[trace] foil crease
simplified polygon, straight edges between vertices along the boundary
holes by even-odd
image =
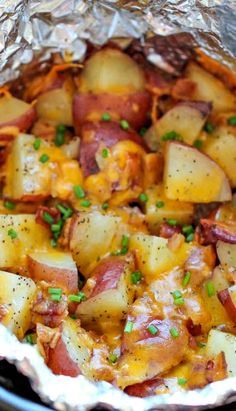
[[[112,38],[135,38],[141,41],[152,33],[164,36],[171,34],[188,32],[206,53],[222,62],[235,71],[236,66],[235,60],[236,52],[236,0],[146,0],[132,1],[60,0],[0,0],[0,85],[20,76],[22,66],[31,62],[35,56],[39,56],[42,61],[46,60],[56,51],[65,56],[71,55],[73,60],[83,60],[86,50],[86,42],[89,41],[97,45],[102,45]],[[187,391],[141,399],[129,396],[105,382],[92,383],[82,376],[75,378],[53,375],[44,363],[36,348],[19,342],[6,328],[0,325],[0,358],[4,358],[15,365],[20,372],[29,377],[33,388],[44,401],[61,411],[86,411],[98,404],[105,404],[110,409],[118,409],[122,411],[175,410],[199,410],[236,401],[236,377],[211,384],[201,390]]]

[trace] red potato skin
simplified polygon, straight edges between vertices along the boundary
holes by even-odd
[[[166,238],[170,238],[175,234],[180,234],[181,232],[181,227],[179,226],[172,226],[167,223],[162,223],[160,226],[160,234],[159,232],[160,237]]]
[[[164,379],[160,378],[150,380],[132,385],[125,388],[125,391],[128,395],[142,398],[154,395],[156,394],[156,390],[159,386],[164,384]]]
[[[100,144],[102,143],[108,148],[112,147],[118,142],[126,140],[130,140],[140,145],[144,148],[146,148],[144,140],[133,130],[123,130],[118,123],[112,121],[108,122],[98,121],[100,122],[88,122],[82,126],[81,132],[82,142],[81,141],[79,160],[85,177],[86,177],[92,174],[96,174],[99,170],[98,166],[96,162],[95,156]]]
[[[89,298],[93,297],[107,290],[114,289],[116,288],[120,278],[124,270],[126,263],[123,259],[112,257],[103,261],[97,266],[92,275],[95,281],[95,285],[90,295],[89,294]]]
[[[197,231],[198,240],[201,244],[205,245],[210,244],[216,244],[217,241],[220,240],[224,242],[232,244],[236,244],[236,225],[233,221],[230,225],[230,223],[225,223],[209,219],[201,219],[200,224]]]
[[[136,130],[140,129],[147,122],[147,115],[151,107],[151,98],[148,92],[144,91],[123,95],[114,95],[106,93],[97,94],[97,95],[91,93],[79,94],[75,95],[73,103],[73,114],[75,130],[80,135],[81,127],[86,121],[96,121],[100,120],[103,113],[108,112],[113,120],[119,120],[123,119],[127,120],[131,127]]]
[[[19,117],[7,122],[2,123],[0,124],[0,128],[11,126],[17,127],[21,132],[27,131],[33,124],[37,117],[36,111],[34,107],[30,107],[26,112]],[[0,135],[0,139],[2,139],[4,135]]]
[[[204,119],[205,116],[207,118],[210,113],[212,109],[212,103],[208,102],[198,101],[186,101],[178,104],[178,106],[180,105],[184,105],[188,107],[190,107],[199,111]]]
[[[81,374],[80,370],[77,364],[71,359],[68,351],[64,342],[63,341],[61,336],[56,346],[54,349],[49,349],[48,357],[48,361],[47,364],[54,374],[59,375],[63,375],[73,377],[75,377]]]
[[[220,301],[222,305],[223,305],[229,316],[236,325],[236,306],[231,297],[230,293],[228,289],[224,289],[226,290],[222,290],[217,293],[218,298]]]
[[[65,269],[57,267],[49,266],[46,264],[41,263],[34,260],[28,255],[28,264],[31,275],[31,278],[37,281],[46,281],[47,283],[54,284],[60,286],[65,289],[70,293],[75,295],[78,291],[78,275],[77,270],[73,270]]]

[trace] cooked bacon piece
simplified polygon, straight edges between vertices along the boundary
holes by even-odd
[[[184,265],[185,272],[191,272],[191,276],[190,283],[191,287],[195,288],[202,284],[207,278],[209,278],[215,266],[216,258],[216,254],[212,245],[203,247],[199,246],[193,247],[190,254],[187,259]]]
[[[44,325],[40,323],[37,323],[36,326],[37,341],[37,345],[41,354],[45,359],[47,362],[48,358],[49,348],[54,349],[57,344],[58,340],[60,337],[60,332],[59,328],[51,328]]]
[[[220,240],[224,242],[232,244],[236,244],[236,223],[229,221],[226,223],[209,219],[201,219],[198,231],[198,240],[200,243],[205,245],[210,244],[216,244],[217,241]]]
[[[41,284],[42,289],[38,291],[34,299],[32,307],[32,322],[36,324],[41,323],[49,327],[55,328],[59,326],[63,320],[67,317],[68,313],[67,303],[66,299],[63,295],[60,301],[53,301],[50,299],[50,295],[47,291],[48,286],[44,283]]]

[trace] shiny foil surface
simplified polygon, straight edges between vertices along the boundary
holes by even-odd
[[[149,0],[131,1],[59,0],[0,0],[0,85],[19,77],[22,67],[31,62],[36,55],[42,61],[46,61],[52,53],[59,52],[67,59],[82,61],[86,51],[86,41],[100,46],[113,37],[138,39],[142,42],[145,37],[153,33],[163,36],[179,33],[190,33],[195,41],[206,53],[222,62],[233,70],[236,70],[236,0]],[[199,410],[236,401],[236,377],[213,383],[200,390],[188,391],[181,390],[172,394],[150,397],[143,399],[131,397],[106,382],[92,383],[82,376],[74,378],[53,375],[47,367],[35,347],[21,343],[0,324],[0,356],[15,364],[18,370],[30,378],[33,388],[45,402],[62,411],[85,411],[98,404],[106,404],[109,409],[118,409],[122,411],[177,410]],[[159,56],[150,54],[147,58],[158,66],[160,61]]]

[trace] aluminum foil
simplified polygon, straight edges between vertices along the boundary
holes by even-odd
[[[59,52],[66,56],[70,55],[75,60],[82,60],[86,52],[86,44],[88,40],[97,45],[102,45],[112,37],[127,38],[140,38],[141,43],[147,34],[154,33],[164,36],[177,33],[188,32],[206,53],[219,60],[232,69],[236,68],[235,58],[236,54],[236,0],[147,0],[133,1],[57,0],[0,0],[0,85],[20,76],[22,66],[31,62],[34,56],[39,56],[42,61],[47,60],[53,52]],[[18,370],[30,378],[33,387],[44,401],[51,404],[58,410],[85,411],[98,404],[106,404],[109,409],[118,409],[123,411],[172,410],[197,410],[210,408],[230,402],[236,401],[236,377],[211,384],[201,390],[179,392],[169,395],[163,395],[141,399],[130,397],[107,382],[92,383],[82,376],[75,378],[53,375],[47,367],[34,347],[21,343],[0,324],[0,356],[15,364]],[[152,61],[157,64],[160,59],[151,57]]]

